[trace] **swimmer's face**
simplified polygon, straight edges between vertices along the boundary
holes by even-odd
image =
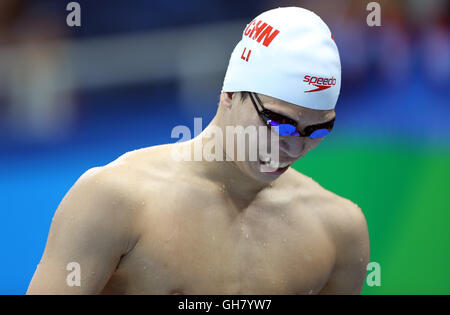
[[[228,110],[229,118],[226,123],[230,125],[247,127],[251,126],[255,126],[259,137],[260,127],[267,128],[267,144],[268,150],[260,150],[258,146],[258,160],[251,159],[249,155],[250,143],[246,143],[245,147],[246,155],[246,161],[237,161],[236,156],[237,144],[235,140],[235,163],[243,172],[258,180],[269,182],[274,180],[288,169],[292,164],[318,145],[324,138],[311,139],[310,137],[284,136],[275,134],[275,131],[268,127],[261,118],[252,101],[249,94],[243,100],[240,93],[222,93],[227,95],[224,97],[231,97],[230,102],[231,107]],[[257,94],[262,106],[266,109],[296,122],[298,130],[303,132],[306,127],[324,123],[329,121],[335,118],[335,110],[317,110],[303,107],[261,94]],[[270,152],[271,144],[271,140],[273,136],[278,137],[278,153],[279,159],[278,164],[272,162],[271,168],[267,167],[267,161],[270,156],[264,152]],[[249,141],[255,140],[254,138]]]

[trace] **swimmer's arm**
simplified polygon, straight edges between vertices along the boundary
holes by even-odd
[[[101,292],[120,260],[121,256],[126,254],[135,243],[134,237],[130,234],[132,221],[128,210],[130,206],[126,198],[120,179],[113,176],[103,168],[94,168],[85,173],[75,184],[61,202],[56,212],[52,222],[44,253],[28,288],[27,294],[95,294]],[[76,268],[66,269],[71,262],[79,264],[80,270],[80,286],[77,285]],[[68,277],[72,282],[67,282]]]
[[[339,218],[333,218],[333,236],[336,242],[336,259],[334,268],[326,284],[319,294],[361,294],[362,288],[365,280],[366,270],[370,255],[368,229],[364,215],[359,207],[355,204],[351,202],[347,202],[342,211],[338,211]]]

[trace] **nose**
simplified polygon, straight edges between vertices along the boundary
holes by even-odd
[[[280,151],[284,153],[290,157],[288,158],[296,159],[300,158],[305,147],[305,138],[301,137],[288,136],[283,139],[280,138],[279,145],[280,143]]]

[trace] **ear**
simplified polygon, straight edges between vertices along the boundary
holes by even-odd
[[[231,109],[232,105],[232,98],[234,93],[232,92],[222,92],[220,96],[220,103],[227,109]]]

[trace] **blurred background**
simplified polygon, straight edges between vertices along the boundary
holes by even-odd
[[[329,26],[340,51],[343,79],[334,133],[293,167],[312,177],[326,188],[357,203],[366,215],[371,241],[371,261],[381,265],[381,287],[364,287],[363,294],[450,294],[450,212],[449,178],[450,174],[450,62],[449,1],[443,0],[376,1],[381,5],[381,27],[369,27],[366,23],[368,0],[335,1],[133,0],[81,0],[81,27],[69,27],[66,23],[68,0],[0,0],[0,241],[2,248],[0,262],[0,294],[24,294],[43,252],[51,220],[60,201],[80,175],[90,168],[107,164],[127,151],[178,140],[171,138],[171,130],[177,125],[193,126],[194,117],[202,117],[205,127],[214,116],[228,59],[246,24],[263,11],[280,6],[300,6],[316,12]]]

